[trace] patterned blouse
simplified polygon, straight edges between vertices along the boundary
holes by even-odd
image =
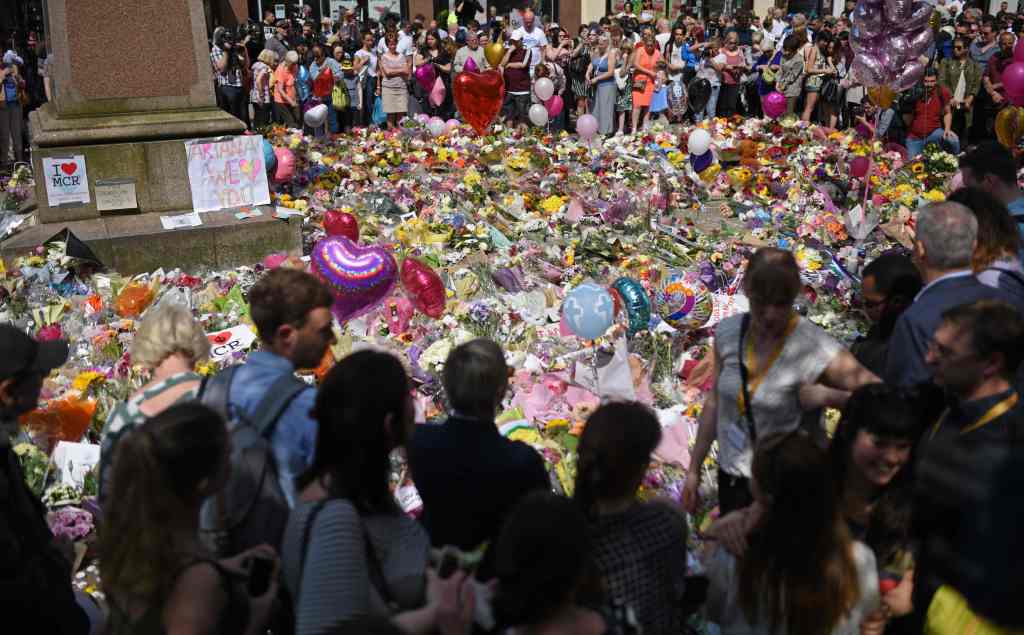
[[[145,422],[148,418],[140,409],[142,404],[181,384],[200,381],[203,377],[193,372],[190,371],[176,374],[141,391],[124,402],[118,404],[111,412],[104,426],[101,436],[100,468],[98,481],[99,487],[99,498],[101,505],[109,491],[110,485],[108,481],[110,477],[109,470],[111,466],[116,445],[121,438]],[[173,405],[191,400],[197,396],[198,384],[196,388],[183,392]]]

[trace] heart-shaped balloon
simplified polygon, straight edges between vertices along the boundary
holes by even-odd
[[[359,234],[358,220],[352,214],[338,210],[331,210],[325,211],[323,226],[328,236],[343,236],[354,242],[358,242]]]
[[[340,323],[363,315],[378,305],[387,297],[397,280],[398,268],[395,259],[387,249],[381,246],[361,246],[342,236],[329,236],[317,242],[311,254],[312,270],[330,288],[335,298],[332,310]]]
[[[496,70],[489,70],[482,73],[460,73],[452,80],[452,88],[454,100],[459,111],[463,117],[476,131],[480,135],[484,135],[502,107],[504,95],[504,83],[501,73]]]
[[[463,67],[463,72],[479,72],[479,68],[473,57],[468,57]]]
[[[443,314],[446,302],[446,293],[445,288],[439,276],[428,266],[413,258],[406,258],[402,264],[400,275],[403,287],[415,307],[428,316],[437,319]]]
[[[493,42],[484,47],[484,55],[491,67],[495,68],[499,66],[504,56],[505,50],[503,44],[499,42]]]
[[[429,92],[433,87],[436,77],[436,71],[434,66],[431,62],[418,67],[415,71],[415,76],[420,86],[425,92]]]

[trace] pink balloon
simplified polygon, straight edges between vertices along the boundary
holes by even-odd
[[[1024,62],[1024,38],[1018,39],[1017,43],[1014,49],[1014,62]]]
[[[915,32],[922,28],[929,26],[930,19],[934,11],[933,5],[927,2],[922,2],[913,12],[910,17],[904,24],[900,25],[903,30],[908,33]]]
[[[852,71],[855,77],[865,86],[870,87],[884,85],[886,77],[885,69],[879,62],[875,56],[865,52],[857,54],[852,66]]]
[[[850,175],[856,178],[863,178],[867,173],[870,167],[870,162],[866,157],[858,156],[851,161],[849,168]]]
[[[399,296],[393,296],[384,302],[381,310],[392,335],[404,333],[407,329],[414,312],[414,308],[411,302],[407,298]]]
[[[784,95],[777,91],[766,94],[763,98],[763,108],[764,112],[769,118],[776,119],[786,112],[787,103]]]
[[[922,78],[926,69],[925,65],[918,60],[914,60],[904,66],[898,71],[889,86],[896,92],[899,92],[907,90],[915,86]]]
[[[1002,74],[1002,82],[1007,94],[1015,96],[1024,95],[1024,62],[1014,62],[1005,69]]]
[[[853,16],[853,25],[854,33],[857,39],[873,39],[881,35],[884,29],[883,11],[877,7],[872,7],[859,3],[855,9]]]
[[[446,93],[446,88],[443,81],[441,78],[437,78],[434,83],[429,95],[429,101],[435,108],[440,106],[444,101]]]
[[[1024,94],[1008,94],[1007,99],[1012,105],[1017,106],[1024,106]]]
[[[282,147],[274,147],[274,153],[277,159],[277,165],[274,176],[274,181],[278,183],[283,183],[291,180],[294,175],[295,169],[295,159],[294,155],[290,149]]]
[[[913,0],[884,0],[885,13],[885,17],[888,23],[894,26],[899,25],[907,20],[912,14],[912,6]]]
[[[446,129],[447,133],[450,133],[459,127],[460,122],[453,118],[446,121]]]
[[[432,318],[437,319],[443,314],[446,304],[446,291],[443,283],[437,273],[427,265],[411,257],[404,260],[401,267],[400,277],[402,285],[415,308]]]
[[[933,41],[933,34],[930,29],[925,28],[913,35],[908,37],[908,47],[906,53],[908,61],[912,61],[926,54]]]
[[[562,111],[564,107],[564,101],[560,95],[554,95],[547,101],[545,105],[547,109],[549,117],[553,118],[559,115]]]
[[[463,69],[464,72],[472,72],[474,73],[479,72],[478,67],[473,57],[469,57],[465,63]]]
[[[414,74],[421,88],[425,91],[430,91],[433,87],[436,76],[436,71],[434,65],[430,63],[421,66],[416,69]]]
[[[598,123],[595,117],[589,113],[581,116],[577,122],[577,131],[581,139],[586,141],[592,138],[596,133],[598,129]]]

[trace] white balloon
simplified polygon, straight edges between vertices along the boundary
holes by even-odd
[[[529,110],[529,120],[535,125],[539,127],[545,126],[548,122],[549,116],[546,107],[542,104],[533,104]]]
[[[320,104],[311,108],[305,113],[304,118],[305,124],[311,128],[318,128],[324,125],[328,113],[326,104]]]
[[[534,91],[538,98],[543,102],[547,101],[554,95],[554,86],[551,80],[545,77],[543,77],[536,80],[534,87]]]
[[[700,156],[706,153],[710,147],[711,139],[710,134],[705,130],[697,128],[690,133],[688,140],[688,150],[691,155]]]
[[[427,127],[433,137],[438,137],[444,134],[447,130],[447,125],[443,120],[437,117],[433,117],[428,121]]]

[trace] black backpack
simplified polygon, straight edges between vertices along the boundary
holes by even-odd
[[[289,372],[273,383],[250,417],[250,413],[231,412],[228,399],[232,381],[240,365],[235,365],[203,380],[198,399],[222,415],[227,423],[232,442],[229,477],[226,485],[220,492],[205,501],[200,512],[200,535],[205,545],[219,556],[231,556],[258,545],[267,544],[279,549],[290,509],[278,479],[278,469],[272,451],[272,436],[278,422],[290,403],[307,385]]]

